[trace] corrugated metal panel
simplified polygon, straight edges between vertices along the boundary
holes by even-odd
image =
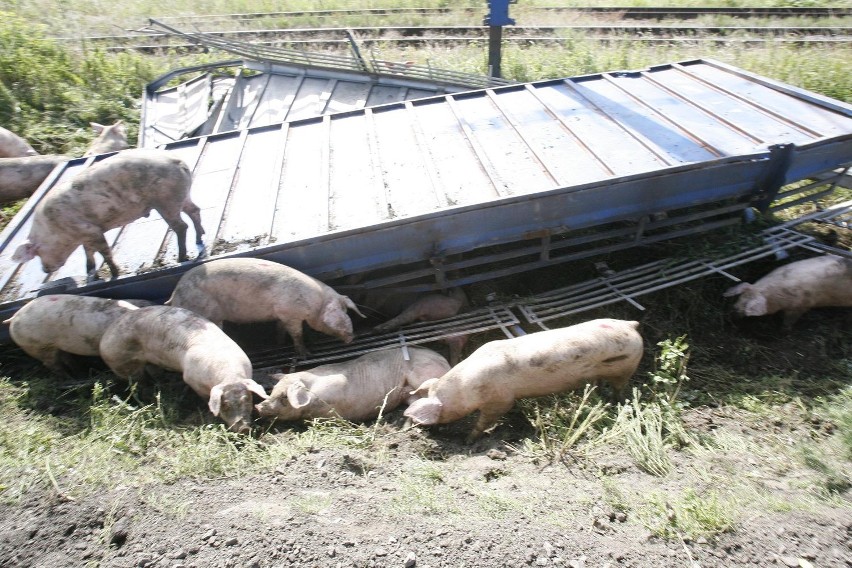
[[[300,120],[328,114],[357,110],[372,106],[470,90],[475,86],[460,82],[456,84],[435,83],[425,79],[370,74],[330,69],[304,68],[251,61],[244,61],[235,77],[214,76],[211,72],[174,87],[158,89],[159,79],[145,90],[139,147],[154,147],[176,141],[192,135],[218,133]]]
[[[176,142],[164,147],[190,164],[194,174],[193,197],[201,208],[212,256],[251,255],[286,263],[323,279],[424,261],[438,262],[450,255],[541,237],[543,266],[552,250],[584,241],[561,238],[578,230],[618,222],[644,220],[660,213],[712,203],[733,214],[766,197],[771,186],[794,181],[852,162],[852,106],[761,78],[713,61],[699,60],[659,66],[640,72],[602,74],[457,93]],[[111,233],[118,263],[127,275],[116,281],[83,286],[78,292],[109,296],[163,298],[191,263],[175,266],[176,246],[165,225],[155,214]],[[42,192],[34,196],[0,238],[0,283],[7,313],[23,298],[33,295],[45,280],[37,260],[19,267],[9,260],[14,248],[26,239],[32,208]],[[85,273],[81,250],[49,282],[68,276],[81,283]],[[90,163],[82,159],[69,162],[63,178]],[[713,222],[696,214],[684,218],[712,229]],[[488,258],[511,259],[513,252]]]

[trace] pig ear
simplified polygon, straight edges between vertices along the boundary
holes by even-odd
[[[221,408],[221,401],[223,392],[223,388],[221,384],[219,384],[214,386],[211,390],[209,399],[208,403],[208,407],[211,413],[215,416],[219,416]]]
[[[24,263],[32,259],[37,255],[38,250],[38,246],[28,241],[16,248],[16,250],[12,257],[12,262]]]
[[[441,402],[437,399],[433,397],[419,399],[413,403],[404,411],[404,416],[412,419],[415,424],[432,425],[438,423],[442,406]]]
[[[432,378],[423,382],[419,387],[414,390],[409,392],[410,395],[415,395],[426,396],[432,386],[438,382],[439,378]]]
[[[248,379],[243,381],[243,382],[249,391],[255,394],[264,400],[268,400],[269,396],[265,391],[265,389],[259,384],[253,380]]]
[[[723,293],[723,297],[730,297],[739,295],[751,287],[750,283],[741,283],[730,288]]]
[[[303,382],[299,381],[295,381],[288,386],[287,393],[287,398],[292,407],[298,409],[310,404],[312,397],[311,393],[307,389]]]
[[[90,126],[95,134],[101,134],[106,127],[105,126],[95,122],[90,122]]]
[[[362,319],[367,317],[359,310],[357,306],[350,298],[346,296],[342,296],[344,303],[347,308],[352,310],[358,314]]]

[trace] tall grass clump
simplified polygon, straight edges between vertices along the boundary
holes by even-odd
[[[737,508],[734,500],[722,497],[718,491],[710,490],[700,494],[689,487],[679,495],[674,494],[666,495],[655,493],[649,496],[644,507],[637,509],[641,520],[654,535],[669,539],[696,539],[700,537],[713,538],[732,529],[737,521]]]
[[[646,385],[649,396],[645,404],[641,403],[642,393],[639,388],[634,388],[632,400],[628,404],[621,406],[615,421],[614,429],[623,434],[627,449],[639,468],[653,475],[664,476],[672,470],[672,464],[667,450],[688,445],[694,440],[684,427],[681,418],[683,404],[677,399],[682,387],[689,379],[686,373],[689,354],[685,335],[676,338],[663,340],[657,344],[659,351],[655,359],[655,367],[648,375],[649,380]]]
[[[672,465],[668,453],[669,449],[682,447],[694,442],[693,437],[684,428],[681,418],[683,404],[677,399],[682,387],[689,379],[686,372],[689,346],[684,335],[673,339],[667,339],[658,343],[659,350],[654,369],[648,373],[648,380],[642,388],[634,387],[631,399],[624,404],[613,405],[599,398],[595,387],[587,386],[582,393],[570,393],[520,401],[519,405],[536,431],[534,437],[524,441],[523,448],[525,452],[559,458],[569,451],[589,451],[618,444],[626,448],[639,468],[653,475],[664,476],[671,471]]]

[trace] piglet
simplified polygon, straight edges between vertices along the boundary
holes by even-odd
[[[71,375],[75,362],[66,355],[98,356],[100,341],[106,329],[120,316],[129,311],[152,304],[143,300],[121,300],[66,294],[55,294],[35,298],[21,308],[8,320],[10,336],[17,345],[30,356],[41,361],[45,366],[59,374]]]
[[[414,395],[409,394],[427,379],[445,374],[451,367],[440,354],[425,348],[408,347],[409,360],[405,360],[402,348],[395,347],[365,354],[353,360],[319,366],[312,369],[295,373],[273,375],[278,381],[269,398],[255,407],[261,416],[286,420],[296,420],[336,416],[351,421],[364,421],[376,418],[380,412],[391,412],[404,401],[409,402]]]
[[[182,276],[166,304],[191,310],[220,326],[223,322],[244,323],[275,321],[291,336],[298,352],[303,358],[308,354],[303,339],[303,321],[315,330],[338,338],[348,344],[354,337],[352,322],[347,313],[348,308],[364,317],[352,301],[318,280],[283,264],[256,258],[228,258],[209,261],[193,268]]]
[[[510,339],[487,342],[443,376],[426,381],[411,394],[427,396],[412,403],[404,412],[415,424],[430,425],[456,421],[478,410],[479,418],[467,441],[474,441],[511,408],[517,399],[560,393],[576,389],[591,381],[600,380],[608,382],[617,394],[621,394],[638,366],[643,353],[643,341],[637,330],[639,322],[610,319],[598,319],[568,327],[538,332]]]
[[[811,308],[820,307],[852,307],[852,260],[829,254],[789,263],[773,270],[753,284],[741,283],[723,292],[725,297],[739,296],[733,308],[739,316],[760,316],[783,312],[783,328],[789,330],[796,321]]]
[[[468,306],[468,299],[462,288],[452,288],[447,295],[440,293],[432,293],[421,296],[412,302],[396,316],[381,324],[374,327],[374,332],[383,333],[397,329],[406,324],[418,322],[436,321],[453,317]],[[452,366],[460,362],[463,349],[468,339],[468,335],[455,335],[441,340],[449,346],[449,361]]]
[[[265,400],[267,395],[263,387],[252,379],[252,365],[244,351],[217,326],[193,312],[181,308],[165,306],[150,306],[131,311],[119,317],[105,332],[100,343],[100,355],[117,376],[128,379],[138,378],[147,364],[182,373],[184,381],[201,397],[208,400],[208,406],[212,414],[221,418],[232,431],[244,433],[250,429],[253,407],[252,392]]]

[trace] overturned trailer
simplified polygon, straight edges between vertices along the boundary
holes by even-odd
[[[852,106],[709,60],[701,59],[661,65],[638,71],[606,73],[452,93],[176,141],[160,146],[188,163],[193,171],[193,199],[202,209],[207,258],[252,256],[284,263],[333,284],[357,281],[360,288],[393,287],[417,292],[462,285],[739,223],[755,208],[765,210],[782,189],[786,199],[808,198],[807,190],[796,182],[844,171],[852,162]],[[181,275],[198,261],[178,264],[175,240],[156,213],[107,234],[123,276],[114,281],[87,283],[81,248],[55,273],[46,277],[37,260],[20,266],[10,261],[15,248],[26,240],[35,206],[50,188],[106,156],[72,160],[56,170],[0,235],[0,311],[5,319],[36,294],[58,291],[118,298],[166,299]]]

